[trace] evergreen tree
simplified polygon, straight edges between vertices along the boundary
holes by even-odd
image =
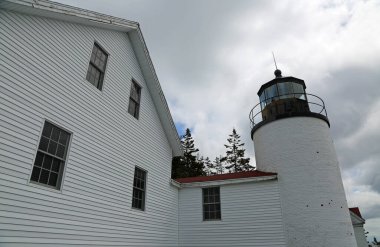
[[[216,157],[214,163],[213,161],[216,173],[217,174],[223,174],[225,170],[223,162],[221,157]]]
[[[205,174],[203,170],[203,161],[197,158],[196,154],[200,149],[195,148],[194,141],[191,135],[191,131],[187,128],[185,133],[181,139],[181,143],[184,153],[183,157],[174,157],[172,163],[172,178],[181,178],[186,177],[201,176]]]
[[[204,170],[206,174],[206,175],[210,176],[208,175],[214,175],[218,173],[216,173],[215,164],[208,158],[210,157],[206,157],[206,159],[204,159]]]
[[[173,179],[187,177],[187,173],[184,164],[184,158],[181,156],[175,156],[177,157],[173,157],[172,162],[172,172],[171,176]]]
[[[249,165],[250,158],[246,158],[244,157],[245,149],[243,148],[244,144],[245,143],[241,143],[240,139],[240,135],[238,135],[234,127],[231,135],[227,138],[228,144],[223,145],[227,148],[226,154],[227,155],[221,159],[226,162],[226,164],[225,168],[230,172],[236,172],[253,170],[253,167]]]
[[[373,246],[380,246],[380,242],[377,241],[376,237],[374,237],[373,243],[372,241]]]

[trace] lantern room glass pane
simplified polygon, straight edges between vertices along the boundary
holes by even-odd
[[[265,88],[265,92],[267,100],[267,104],[271,102],[277,98],[278,97],[277,86],[276,84],[275,84],[271,86],[266,89]]]
[[[266,105],[265,97],[265,93],[263,91],[262,93],[259,97],[260,99],[261,109],[263,109]]]
[[[302,85],[297,83],[293,83],[294,95],[295,99],[296,98],[305,100],[305,93],[304,89]]]
[[[291,98],[293,97],[293,87],[292,82],[282,82],[284,83],[279,83],[278,86],[279,93],[280,99]]]

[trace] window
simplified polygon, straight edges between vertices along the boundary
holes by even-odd
[[[129,104],[128,111],[131,115],[138,119],[139,113],[140,104],[141,88],[135,81],[132,81],[131,89],[130,94]]]
[[[66,159],[70,134],[48,122],[45,122],[43,129],[42,134],[40,141],[31,176],[31,181],[50,186],[59,189],[61,183],[63,171]]]
[[[220,220],[221,218],[220,196],[220,188],[218,187],[214,187],[210,188],[203,188],[203,220]]]
[[[96,43],[95,42],[92,52],[88,69],[86,79],[90,82],[101,91],[102,87],[108,56],[108,54]]]
[[[278,95],[277,86],[276,84],[273,85],[265,89],[265,92],[267,100],[267,104],[271,103],[274,100],[276,100]]]
[[[135,167],[134,179],[133,186],[132,205],[133,208],[144,210],[145,208],[145,201],[146,181],[146,171],[143,170],[137,167]]]

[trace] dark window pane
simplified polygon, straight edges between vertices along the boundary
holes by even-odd
[[[50,170],[52,162],[52,157],[47,155],[46,154],[44,160],[43,164],[43,168]]]
[[[221,219],[221,211],[217,211],[216,214],[216,219]]]
[[[52,135],[51,134],[51,139],[57,142],[59,138],[60,130],[57,128],[53,128]]]
[[[43,129],[42,135],[49,138],[51,134],[52,126],[51,124],[46,122]]]
[[[57,142],[55,142],[51,140],[50,140],[48,149],[48,153],[53,154],[51,155],[55,155],[56,154],[57,146],[58,145]]]
[[[138,199],[142,199],[143,195],[142,191],[138,190],[137,193],[137,197]]]
[[[143,190],[145,190],[145,182],[144,181],[146,180],[141,180],[141,183],[140,188]]]
[[[59,140],[59,143],[63,145],[66,145],[68,134],[66,132],[62,131],[61,132]]]
[[[101,72],[97,72],[94,77],[94,78],[93,82],[95,86],[98,86],[99,85],[100,73]]]
[[[101,66],[100,62],[101,62],[99,58],[99,56],[96,57],[94,62],[97,67],[100,68],[101,68]]]
[[[220,196],[216,195],[218,196],[215,196],[215,203],[220,203]]]
[[[131,115],[135,116],[136,103],[131,99],[130,98],[128,111]]]
[[[209,197],[208,196],[204,196],[204,203],[209,203]]]
[[[51,172],[50,175],[48,185],[55,186],[57,185],[58,175],[59,174]]]
[[[58,144],[56,155],[57,156],[61,158],[64,158],[65,147],[62,145]]]
[[[40,143],[39,145],[39,149],[43,151],[47,151],[49,141],[50,140],[44,137],[41,137]]]
[[[55,172],[59,172],[60,164],[61,161],[57,159],[53,159],[53,164],[52,162],[51,170]]]
[[[37,167],[34,167],[32,173],[31,180],[34,181],[38,182],[41,169]]]
[[[42,169],[39,182],[42,183],[47,184],[48,182],[49,175],[49,171],[44,169]]]
[[[43,154],[39,152],[37,152],[37,154],[34,165],[39,167],[43,166],[42,165],[44,154]]]
[[[210,219],[210,213],[206,211],[204,213],[204,219],[207,219],[205,220]]]

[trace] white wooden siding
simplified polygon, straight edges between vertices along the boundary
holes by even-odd
[[[202,200],[202,188],[184,188],[180,189],[179,198],[179,236],[180,246],[232,246],[236,247],[241,246],[286,246],[286,241],[284,233],[279,195],[278,184],[276,180],[271,181],[267,181],[225,185],[220,186],[221,213],[222,220],[208,221],[203,221]]]
[[[178,190],[169,184],[172,152],[141,71],[128,35],[124,33],[50,19],[31,16],[0,10],[0,246],[62,246],[74,244],[84,246],[178,246]],[[30,176],[42,127],[45,119],[61,126],[72,132],[70,150],[67,157],[65,176],[60,191],[29,183]],[[85,79],[94,40],[110,54],[101,92]],[[135,164],[148,171],[146,202],[146,212],[131,209],[131,198]],[[142,87],[140,112],[138,121],[128,113],[129,94],[132,76]]]

